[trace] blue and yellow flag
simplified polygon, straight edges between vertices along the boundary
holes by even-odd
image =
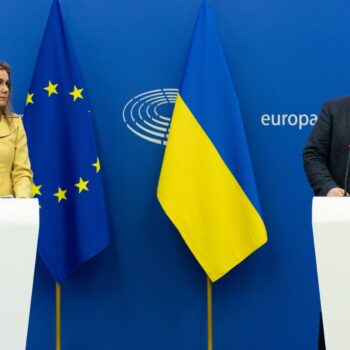
[[[244,130],[238,101],[233,85],[218,34],[208,6],[207,1],[203,1],[196,23],[179,93],[175,106],[158,186],[158,198],[165,212],[180,232],[187,245],[212,281],[217,280],[238,264],[268,240],[264,224]]]
[[[41,209],[40,231],[38,249],[40,255],[57,282],[61,282],[77,268],[109,244],[109,237],[104,196],[100,170],[101,166],[96,150],[90,110],[83,82],[80,76],[77,63],[64,25],[58,0],[54,0],[38,56],[30,90],[27,96],[24,119],[28,140],[28,145],[34,176],[33,195],[39,197]]]

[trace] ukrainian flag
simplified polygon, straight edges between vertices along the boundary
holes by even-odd
[[[220,41],[207,1],[203,1],[196,23],[179,93],[175,106],[159,181],[157,194],[162,207],[179,231],[189,248],[212,281],[219,279],[267,241],[267,236],[264,224],[244,130],[238,101],[233,85]]]

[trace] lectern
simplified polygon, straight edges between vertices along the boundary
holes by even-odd
[[[313,199],[312,218],[315,249],[316,253],[317,269],[320,292],[322,310],[326,345],[327,350],[350,350],[350,197],[316,197]]]
[[[25,350],[30,308],[35,263],[38,237],[39,221],[39,205],[37,199],[0,199],[0,349],[13,350]]]

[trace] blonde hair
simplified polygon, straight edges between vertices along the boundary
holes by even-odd
[[[8,87],[9,89],[9,97],[5,106],[1,108],[0,109],[0,116],[4,116],[7,120],[12,114],[12,110],[10,100],[11,100],[12,92],[11,72],[11,70],[10,65],[5,62],[1,62],[0,60],[0,70],[2,70],[6,71],[9,77]]]

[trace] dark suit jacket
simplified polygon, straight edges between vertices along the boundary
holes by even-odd
[[[340,98],[326,102],[323,106],[319,117],[306,144],[303,154],[304,168],[310,184],[316,195],[321,196],[327,195],[328,191],[335,187],[344,188],[345,182],[345,176],[350,144],[350,96]],[[349,181],[347,181],[347,188],[349,192]]]

